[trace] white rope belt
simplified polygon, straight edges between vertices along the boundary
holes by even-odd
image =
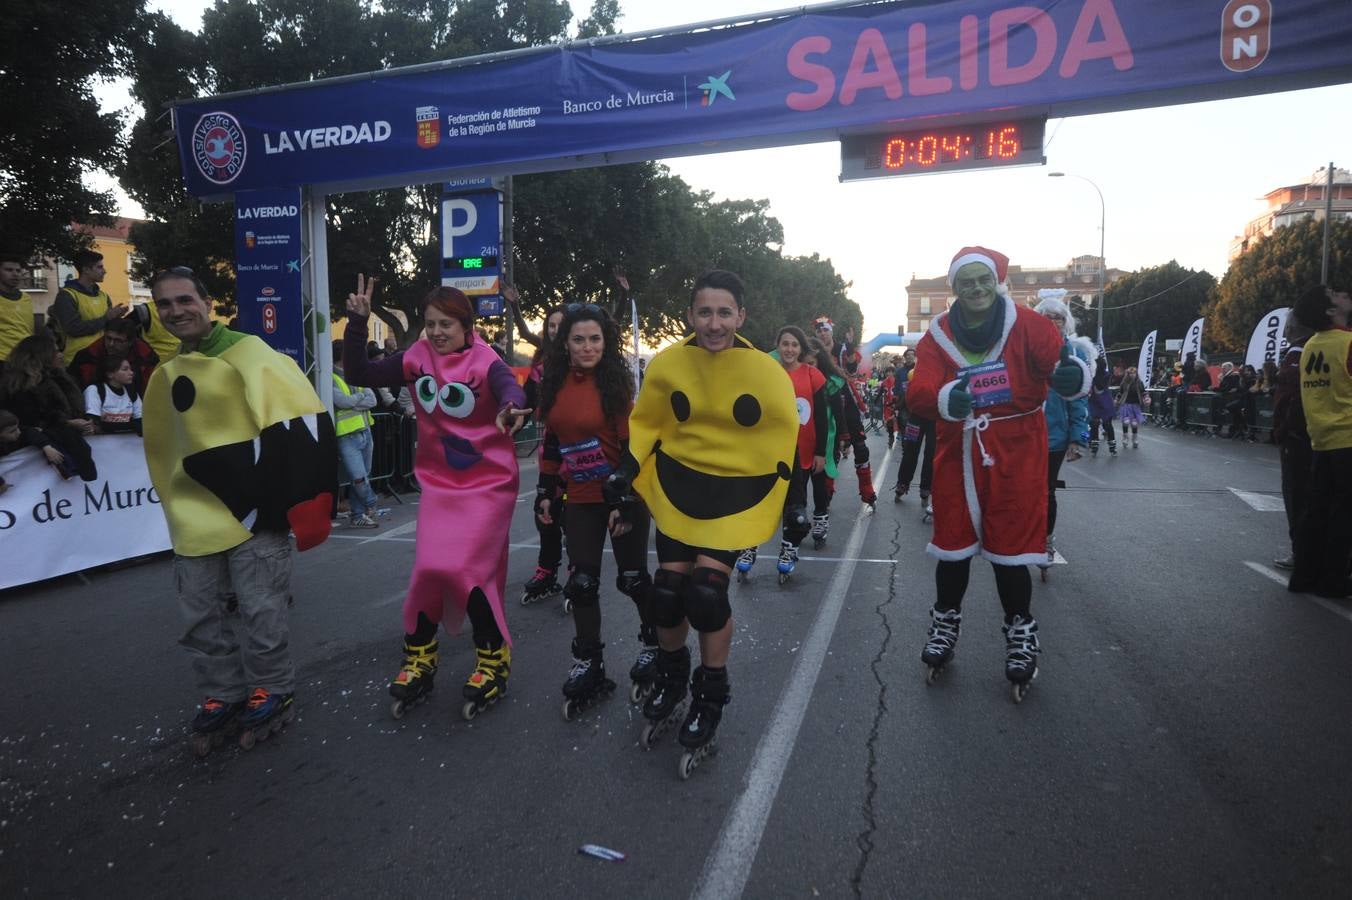
[[[1013,419],[1040,412],[1042,407],[1036,407],[1030,410],[1003,416],[993,417],[988,414],[983,414],[974,417],[969,415],[963,422],[963,431],[975,431],[975,438],[982,457],[982,463],[984,467],[995,466],[996,459],[988,453],[981,435],[989,426],[993,422]]]

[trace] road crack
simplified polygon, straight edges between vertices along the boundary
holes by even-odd
[[[865,774],[866,793],[861,809],[864,827],[855,840],[861,854],[850,879],[851,889],[855,897],[862,897],[862,882],[874,847],[873,836],[877,830],[874,802],[878,789],[877,772],[877,747],[883,718],[887,713],[887,683],[882,674],[881,665],[889,649],[892,633],[888,615],[888,608],[896,598],[898,569],[896,559],[900,551],[900,536],[901,524],[899,520],[894,526],[890,554],[893,561],[890,566],[887,597],[874,608],[881,622],[883,639],[869,667],[878,686],[878,698],[873,720],[866,746],[868,759]]]

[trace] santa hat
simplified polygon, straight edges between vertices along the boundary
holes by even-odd
[[[996,283],[1004,283],[1007,277],[1009,258],[997,251],[978,246],[963,247],[954,257],[949,268],[949,282],[952,286],[957,272],[962,266],[972,263],[980,263],[990,269],[996,277]]]

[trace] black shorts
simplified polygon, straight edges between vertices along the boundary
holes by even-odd
[[[741,551],[731,551],[689,546],[666,535],[658,527],[655,531],[655,546],[659,567],[664,563],[693,563],[698,556],[704,556],[717,561],[729,568],[733,567]]]

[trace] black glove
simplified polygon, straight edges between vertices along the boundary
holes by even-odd
[[[631,480],[620,472],[615,472],[608,477],[602,485],[603,496],[607,504],[613,509],[618,509],[633,501]]]
[[[558,475],[541,474],[538,479],[533,509],[537,519],[540,515],[542,501],[548,500],[553,505],[558,493]]]

